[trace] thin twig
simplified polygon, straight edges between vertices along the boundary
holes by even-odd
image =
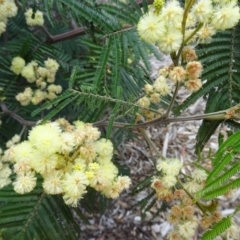
[[[38,123],[37,122],[31,121],[26,120],[21,117],[14,112],[8,109],[6,105],[2,102],[0,102],[0,106],[2,110],[3,113],[8,115],[10,116],[19,122],[23,125],[26,126],[34,126]]]

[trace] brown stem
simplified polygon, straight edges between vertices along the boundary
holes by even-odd
[[[14,112],[8,109],[6,105],[2,102],[0,102],[0,106],[2,110],[3,113],[8,115],[10,116],[22,124],[22,125],[27,126],[34,126],[38,123],[33,121],[28,121],[19,116]]]
[[[162,123],[179,122],[183,121],[202,120],[210,120],[214,121],[219,120],[234,119],[239,120],[240,118],[240,112],[239,114],[240,108],[240,104],[228,109],[216,112],[199,115],[190,116],[174,117],[169,117],[163,116],[153,120],[142,123],[136,124],[137,125],[132,125],[128,123],[114,122],[113,125],[114,127],[125,128],[140,128],[158,124]],[[95,126],[104,126],[108,125],[109,121],[100,121],[92,124]]]

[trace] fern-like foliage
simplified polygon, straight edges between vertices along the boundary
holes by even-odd
[[[224,218],[220,221],[213,225],[213,227],[209,230],[204,233],[202,237],[202,240],[210,240],[214,239],[222,233],[231,226],[231,219],[230,217],[226,217]]]
[[[218,196],[223,195],[232,189],[238,188],[240,185],[240,181],[237,174],[239,173],[240,169],[239,158],[240,146],[239,142],[240,132],[237,132],[228,138],[219,148],[212,162],[213,168],[208,176],[205,187],[196,195],[199,197],[201,197],[206,200],[210,200]]]
[[[36,188],[29,194],[20,195],[14,192],[11,185],[0,190],[0,211],[1,215],[0,222],[0,227],[3,239],[30,240],[34,239],[38,240],[47,239],[72,239],[70,240],[78,239],[79,229],[73,218],[71,211],[63,202],[62,198],[59,196],[51,196],[44,193],[41,187],[41,181],[39,178]]]

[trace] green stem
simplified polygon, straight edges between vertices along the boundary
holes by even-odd
[[[178,91],[180,87],[180,83],[178,82],[177,82],[174,93],[169,106],[164,116],[166,119],[168,117],[175,101],[177,96]]]
[[[206,211],[202,205],[197,201],[196,201],[192,195],[188,190],[184,188],[183,184],[179,178],[178,176],[177,179],[177,180],[182,189],[185,191],[188,196],[189,196],[202,212],[203,213],[207,212]]]
[[[192,32],[186,40],[184,40],[184,45],[187,44],[188,41],[202,28],[203,24],[204,23],[199,23],[195,30]]]

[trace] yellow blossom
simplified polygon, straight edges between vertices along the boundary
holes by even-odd
[[[170,53],[179,50],[180,47],[182,42],[182,36],[183,38],[181,31],[174,29],[172,30],[167,32],[159,39],[158,44],[159,48],[165,53]]]
[[[44,22],[43,13],[41,11],[37,10],[34,13],[32,8],[29,9],[29,10],[25,12],[26,22],[29,26],[43,26]]]
[[[63,188],[61,180],[62,180],[63,174],[61,171],[54,171],[44,176],[43,188],[46,193],[51,194],[58,194],[63,192]]]
[[[66,173],[62,181],[62,185],[65,193],[70,193],[76,196],[78,195],[81,196],[84,191],[85,191],[86,187],[89,183],[89,182],[84,172],[82,171],[75,171],[71,173]]]
[[[10,70],[14,72],[15,74],[19,75],[22,71],[25,65],[25,60],[22,58],[18,56],[16,57],[14,57],[11,64]]]
[[[146,108],[150,106],[150,101],[148,97],[144,96],[145,97],[140,98],[137,102],[138,105],[142,107],[145,107]]]
[[[141,38],[147,42],[155,43],[158,40],[163,36],[164,31],[164,27],[162,22],[161,21],[159,16],[151,12],[145,14],[140,20],[137,27],[137,30]]]
[[[215,29],[219,30],[223,30],[228,29],[233,27],[239,22],[240,18],[239,8],[235,1],[232,2],[231,0],[229,3],[223,4],[216,9],[213,14],[211,23]]]
[[[20,194],[28,193],[29,192],[33,190],[36,185],[36,182],[37,178],[36,178],[34,173],[32,172],[28,172],[24,174],[21,174],[17,175],[16,180],[13,182],[14,190],[15,191]]]
[[[30,131],[29,135],[29,139],[30,143],[40,151],[43,153],[48,154],[52,154],[60,151],[61,147],[61,139],[59,134],[55,128],[54,128],[49,124],[45,124],[43,125],[39,125],[35,127]]]

